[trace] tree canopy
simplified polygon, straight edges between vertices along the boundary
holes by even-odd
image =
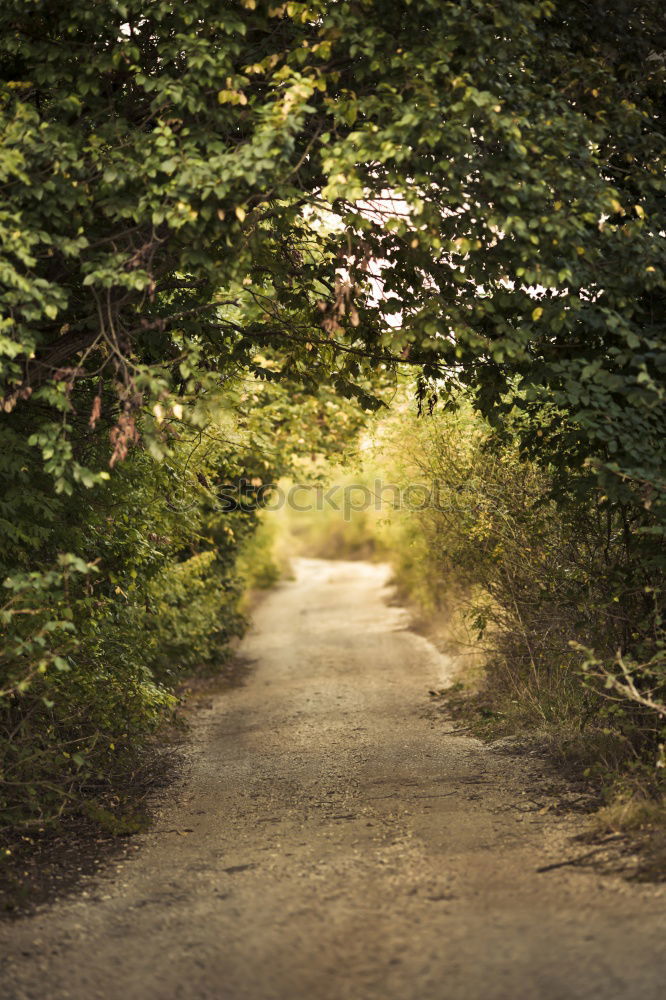
[[[553,450],[600,458],[612,470],[663,486],[658,440],[663,424],[663,125],[664,75],[663,29],[658,3],[441,2],[271,3],[100,3],[92,5],[10,1],[2,10],[3,122],[3,366],[6,411],[27,398],[68,414],[73,382],[94,372],[116,389],[124,413],[114,436],[116,458],[134,436],[133,411],[168,390],[189,398],[206,374],[224,375],[266,349],[279,352],[281,377],[332,383],[343,393],[369,398],[357,385],[361,367],[406,360],[423,367],[426,377],[470,384],[486,412],[512,405],[553,415],[543,434],[558,438]],[[55,475],[76,475],[59,418],[41,425],[37,439]],[[368,273],[374,266],[381,293],[368,296]]]

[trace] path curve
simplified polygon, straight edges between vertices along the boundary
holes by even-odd
[[[0,997],[17,1000],[436,1000],[655,1000],[663,995],[665,918],[663,892],[568,868],[540,874],[535,869],[569,849],[560,826],[538,807],[539,766],[489,750],[429,715],[427,690],[447,682],[448,662],[423,638],[408,630],[407,613],[389,603],[388,568],[380,565],[298,559],[295,579],[278,586],[263,602],[241,652],[255,663],[246,685],[220,695],[197,717],[189,771],[130,861],[89,882],[86,896],[71,897],[1,930]]]

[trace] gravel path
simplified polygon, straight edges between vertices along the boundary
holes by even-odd
[[[445,685],[449,664],[425,639],[408,630],[405,612],[389,603],[386,566],[302,559],[296,562],[296,578],[277,587],[260,606],[241,651],[255,663],[246,685],[220,695],[196,717],[187,775],[169,795],[151,832],[135,839],[139,848],[128,861],[89,881],[86,891],[0,929],[0,997],[15,1000],[346,1000],[660,1000],[664,996],[666,912],[664,890],[568,867],[538,874],[539,867],[586,850],[571,843],[572,820],[553,818],[540,762],[499,753],[453,731],[429,710],[427,690]]]

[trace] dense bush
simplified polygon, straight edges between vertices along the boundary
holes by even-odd
[[[234,578],[234,559],[251,525],[250,516],[237,526],[239,537],[215,526],[210,493],[167,464],[158,464],[145,452],[137,449],[115,476],[96,491],[77,488],[67,499],[48,497],[49,517],[28,538],[28,524],[19,546],[15,535],[3,547],[6,602],[2,612],[5,639],[1,665],[0,738],[3,759],[0,810],[3,822],[43,820],[69,806],[83,787],[102,786],[140,746],[174,700],[169,692],[182,671],[221,654],[226,637],[241,627],[237,613],[238,583]],[[190,507],[185,514],[174,502],[174,482],[186,487]],[[172,463],[192,444],[183,441],[175,451]],[[194,467],[191,474],[209,472],[211,461]],[[33,515],[16,504],[16,520]]]

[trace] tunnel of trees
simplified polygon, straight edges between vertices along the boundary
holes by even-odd
[[[289,472],[298,455],[341,453],[370,414],[385,410],[398,384],[411,384],[415,412],[392,429],[415,449],[425,422],[439,419],[440,449],[454,448],[463,418],[482,427],[476,453],[448,455],[458,488],[493,465],[497,512],[519,494],[521,510],[510,510],[513,540],[556,531],[509,585],[502,545],[479,545],[497,584],[493,597],[522,622],[506,655],[525,662],[525,679],[562,669],[539,643],[552,630],[582,700],[579,719],[616,738],[650,769],[663,762],[665,661],[662,615],[666,508],[666,210],[666,25],[660,0],[309,0],[303,3],[274,0],[73,0],[4,0],[0,14],[0,296],[0,573],[2,577],[0,675],[1,823],[42,824],[113,781],[172,705],[179,676],[216,656],[241,628],[239,561],[251,548],[258,517],[251,502],[230,513],[219,504],[220,490],[242,480],[256,489]],[[437,573],[425,560],[415,574]]]

